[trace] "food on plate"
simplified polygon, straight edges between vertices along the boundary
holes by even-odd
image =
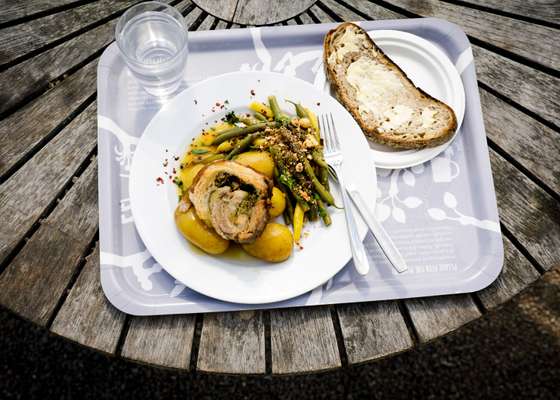
[[[269,218],[268,210],[273,186],[272,180],[253,169],[232,161],[221,160],[212,163],[201,169],[189,190],[189,198],[199,218],[207,225],[215,230],[222,238],[240,243],[251,243],[262,233]]]
[[[261,173],[269,178],[273,179],[274,166],[274,162],[270,154],[271,153],[260,151],[250,151],[239,154],[232,159],[238,163],[250,167],[256,171]]]
[[[332,223],[327,207],[335,205],[329,189],[327,165],[323,157],[323,151],[317,118],[311,110],[297,103],[290,102],[295,108],[295,115],[288,115],[281,109],[277,99],[269,95],[267,104],[254,102],[249,105],[250,114],[228,112],[220,123],[205,130],[193,140],[182,159],[174,181],[178,187],[180,200],[175,213],[176,224],[185,238],[209,254],[221,254],[227,249],[230,241],[241,244],[243,249],[252,256],[271,262],[283,261],[290,256],[294,242],[300,242],[305,222],[321,219],[326,227]],[[283,215],[284,224],[271,221]],[[287,226],[293,225],[293,234]]]
[[[185,201],[181,201],[175,212],[175,221],[178,228],[182,235],[192,243],[206,252],[215,255],[223,253],[228,249],[230,242],[220,236],[211,228],[198,218],[194,209],[188,205]]]
[[[271,218],[275,218],[283,214],[286,206],[286,196],[281,190],[274,186],[272,193],[271,201],[271,205],[269,210],[269,214]]]
[[[408,149],[417,149],[439,145],[449,140],[457,128],[456,116],[450,107],[416,87],[403,71],[378,47],[363,29],[353,23],[343,23],[326,35],[324,42],[324,62],[327,76],[334,88],[337,96],[342,103],[351,113],[367,136],[375,141],[395,148]]]
[[[249,244],[243,244],[242,247],[246,252],[255,257],[271,262],[278,262],[286,260],[291,254],[293,246],[293,237],[291,232],[285,225],[272,222],[267,224],[262,234],[253,242]]]

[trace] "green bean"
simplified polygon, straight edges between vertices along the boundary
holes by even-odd
[[[329,191],[328,175],[329,177],[328,169],[328,165],[324,159],[323,155],[321,150],[315,149],[312,153],[313,159],[319,168],[318,175],[319,180],[324,187]]]
[[[327,204],[335,206],[334,199],[330,193],[319,181],[316,176],[314,171],[309,162],[305,157],[303,160],[304,165],[304,169],[306,173],[309,177],[317,193]]]
[[[218,145],[227,140],[247,134],[252,133],[258,131],[267,127],[272,127],[277,126],[277,122],[271,122],[267,123],[263,122],[259,123],[245,127],[237,127],[224,131],[220,134],[213,140],[212,145]]]
[[[290,214],[290,213],[287,208],[283,211],[283,218],[286,226],[292,225],[292,215],[294,214]]]
[[[292,218],[294,210],[290,193],[286,186],[279,181],[279,171],[275,168],[274,170],[275,186],[279,188],[279,190],[283,192],[285,197],[286,204],[285,209],[283,213],[284,220],[287,226],[292,224]]]
[[[254,133],[250,134],[246,137],[239,141],[239,142],[231,151],[227,156],[226,158],[227,160],[231,160],[236,155],[241,153],[247,149],[252,143],[256,138],[262,135],[262,132],[256,132],[258,133]]]
[[[287,116],[283,114],[278,104],[277,100],[275,96],[269,96],[268,98],[269,104],[274,116],[274,120],[278,122],[286,123],[290,120]]]
[[[268,99],[269,105],[273,113],[274,117],[275,120],[279,120],[282,115],[282,113],[278,104],[277,100],[275,96],[269,96]]]
[[[325,188],[325,189],[330,190],[329,183],[329,175],[328,168],[319,167],[319,179],[321,183]]]
[[[264,122],[268,121],[267,117],[264,115],[258,112],[254,112],[254,117],[258,120]]]
[[[193,158],[191,162],[193,164],[201,164],[199,163],[206,164],[224,158],[223,154],[206,154],[202,155],[199,155]]]
[[[318,211],[325,225],[327,226],[331,225],[332,221],[327,209],[324,204],[322,200],[320,198],[316,198],[317,201]]]
[[[312,221],[316,221],[318,218],[319,217],[317,205],[313,204],[310,205],[309,214],[309,219]]]
[[[245,116],[243,115],[238,117],[239,119],[239,121],[243,122],[245,125],[250,126],[251,126],[256,124],[260,122],[255,118],[251,116]]]
[[[298,193],[295,183],[294,178],[290,172],[286,167],[280,155],[279,149],[275,146],[271,146],[269,150],[278,169],[278,181],[282,183],[292,194],[296,200],[305,211],[309,210],[309,205],[305,199]]]
[[[300,206],[304,212],[304,213],[310,210],[310,206],[309,205],[305,200],[302,199],[297,201]]]
[[[328,168],[328,165],[324,159],[323,155],[321,151],[317,149],[314,149],[312,153],[313,160],[321,167],[324,168]]]
[[[301,104],[288,100],[285,100],[288,102],[294,105],[296,110],[296,113],[299,118],[307,118],[308,116],[304,108]]]

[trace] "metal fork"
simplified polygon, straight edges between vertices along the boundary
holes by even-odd
[[[363,244],[359,237],[349,198],[344,185],[342,170],[343,158],[333,118],[331,112],[327,115],[321,115],[321,130],[324,134],[325,147],[324,152],[324,156],[326,160],[335,170],[338,177],[342,197],[347,228],[350,241],[350,245],[355,267],[358,273],[365,276],[369,271],[369,264]]]

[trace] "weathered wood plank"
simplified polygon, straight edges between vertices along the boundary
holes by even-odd
[[[347,8],[333,0],[321,0],[320,4],[321,3],[333,12],[339,16],[345,21],[358,21],[364,19],[355,13],[351,10]]]
[[[497,279],[488,287],[476,293],[476,294],[487,309],[494,308],[510,299],[537,279],[540,275],[531,264],[515,247],[506,237],[503,237],[504,241],[504,254],[505,256],[503,270]]]
[[[218,30],[222,30],[227,28],[228,22],[224,21],[225,20],[220,20],[217,25],[215,29]]]
[[[203,31],[210,30],[213,24],[216,19],[210,15],[206,15],[206,17],[205,18],[201,24],[197,29],[197,31]]]
[[[190,31],[194,30],[193,23],[202,15],[203,11],[199,8],[194,8],[184,17],[185,23],[189,31]]]
[[[335,22],[336,21],[332,18],[316,5],[313,5],[308,11],[314,15],[321,23]]]
[[[270,312],[271,330],[272,372],[281,374],[286,373],[298,373],[336,368],[341,365],[334,328],[329,308],[325,307],[306,308],[273,310]]]
[[[355,364],[383,357],[412,348],[413,342],[403,317],[400,312],[397,302],[393,301],[343,305],[337,307],[344,342],[349,363]]]
[[[362,13],[366,15],[371,19],[377,20],[380,19],[398,19],[403,17],[403,16],[376,4],[372,3],[367,0],[354,0],[350,2],[346,2],[356,9]],[[340,9],[340,13],[344,10]],[[340,15],[343,16],[343,14]]]
[[[91,25],[97,21],[122,11],[139,0],[124,0],[117,2],[109,0],[102,0],[83,5],[72,9],[6,28],[0,31],[0,65],[5,64],[25,54],[43,47]]]
[[[548,269],[560,263],[560,206],[558,202],[508,162],[492,150],[490,150],[490,158],[501,221],[515,237],[529,252],[543,268]]]
[[[311,18],[308,13],[305,12],[299,15],[298,14],[298,18],[302,21],[302,24],[313,24],[315,23]]]
[[[560,79],[513,61],[477,46],[473,46],[473,53],[475,60],[478,80],[510,99],[558,126],[560,126]]]
[[[264,2],[257,0],[239,0],[232,21],[240,24],[253,25],[273,24],[286,20],[299,14],[304,11],[316,1],[314,0],[280,0]]]
[[[113,41],[116,19],[89,31],[10,68],[0,73],[0,114],[13,107],[31,95],[47,88],[50,82],[64,75],[68,70],[73,69]]]
[[[498,145],[518,162],[538,177],[556,192],[560,194],[560,140],[558,133],[494,96],[485,90],[481,90],[480,94],[486,131],[489,138]]]
[[[46,209],[55,199],[64,186],[72,177],[78,168],[93,150],[96,144],[96,105],[92,104],[66,127],[52,140],[35,155],[19,170],[0,186],[0,245],[0,261],[1,263]]]
[[[210,14],[224,20],[231,21],[233,20],[234,13],[238,2],[238,0],[196,0],[197,5]]]
[[[97,60],[95,60],[34,101],[0,122],[0,175],[4,174],[11,168],[23,157],[35,148],[35,146],[47,137],[51,131],[72,115],[75,109],[95,93],[96,83],[96,72]]]
[[[195,315],[190,315],[134,317],[129,328],[121,353],[123,357],[134,360],[167,367],[186,369],[189,367],[195,324]]]
[[[465,31],[469,35],[532,61],[553,69],[560,69],[560,48],[555,41],[550,39],[559,35],[559,30],[536,24],[453,4],[431,0],[418,1],[412,0],[388,0],[389,3],[421,16],[431,16],[445,19],[460,25]],[[522,34],[511,34],[514,32],[522,32]]]
[[[97,162],[95,159],[51,214],[0,276],[0,303],[22,316],[40,325],[45,325],[68,284],[81,258],[93,239],[96,231],[98,222],[97,199]],[[34,194],[31,194],[23,201],[32,205]],[[7,224],[13,223],[13,219],[1,218]]]
[[[0,3],[0,8],[2,11],[0,14],[0,23],[4,23],[43,12],[49,11],[49,10],[63,6],[70,5],[73,3],[78,3],[78,0],[34,0],[18,1],[2,0]]]
[[[70,291],[67,298],[57,315],[51,328],[52,332],[75,341],[89,347],[109,353],[114,353],[125,321],[125,314],[114,308],[105,297],[100,282],[99,245],[97,245],[88,259],[76,282]]]
[[[468,294],[463,295],[443,296],[406,300],[405,303],[416,331],[421,342],[426,342],[453,331],[465,324],[477,318],[481,315],[472,299]]]
[[[212,372],[246,374],[260,374],[265,373],[265,345],[263,317],[261,311],[242,311],[244,312],[218,313],[205,314],[204,318],[197,363],[197,370]]]
[[[469,0],[466,2],[506,12],[525,17],[529,17],[536,19],[553,23],[560,23],[560,3],[556,0],[534,0],[530,1],[522,0],[510,0],[506,1],[500,0]]]

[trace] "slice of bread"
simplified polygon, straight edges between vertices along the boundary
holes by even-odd
[[[326,34],[324,42],[324,62],[327,76],[334,88],[338,98],[354,117],[366,135],[375,141],[395,148],[408,149],[416,149],[436,146],[449,140],[453,135],[457,126],[456,116],[450,107],[416,87],[403,71],[377,47],[366,31],[353,23],[343,23]]]

